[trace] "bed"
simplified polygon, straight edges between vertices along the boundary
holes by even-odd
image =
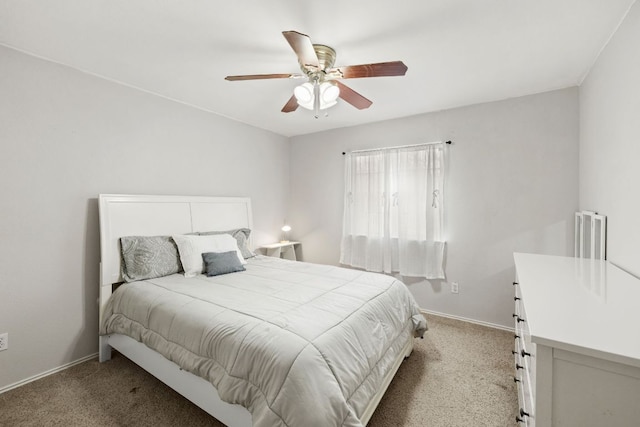
[[[189,278],[180,273],[123,283],[120,238],[127,236],[170,236],[201,232],[252,228],[251,199],[228,197],[99,195],[101,250],[100,311],[100,362],[110,360],[112,347],[228,426],[366,425],[401,363],[412,351],[414,337],[424,334],[426,324],[405,285],[389,276],[336,267],[258,256],[247,258],[242,271],[210,277],[200,274]]]

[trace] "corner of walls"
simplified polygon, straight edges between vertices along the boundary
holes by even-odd
[[[640,198],[636,197],[640,174],[637,161],[640,157],[640,122],[638,115],[640,108],[640,57],[637,53],[640,49],[640,3],[635,2],[585,78],[580,88],[579,104],[580,109],[579,209],[592,210],[607,216],[607,259],[640,278],[640,223],[637,219],[637,213],[640,209]]]

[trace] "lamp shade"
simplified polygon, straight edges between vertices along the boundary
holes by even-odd
[[[313,86],[308,82],[294,88],[294,92],[296,99],[300,102],[307,103],[313,101]]]
[[[291,227],[289,225],[285,224],[281,229],[283,233],[282,236],[281,242],[284,243],[285,243],[289,242],[288,237],[288,232],[291,231]]]
[[[338,87],[335,83],[331,82],[324,82],[320,85],[321,101],[321,109],[323,104],[327,106],[323,108],[327,108],[335,104],[340,92]]]
[[[299,105],[304,108],[309,109],[313,109],[314,94],[313,93],[313,85],[308,82],[298,86],[294,90],[294,95]]]
[[[319,85],[319,91],[320,109],[323,110],[331,107],[337,104],[337,98],[339,97],[340,91],[337,85],[334,82],[326,81]],[[306,109],[313,110],[314,108],[314,88],[313,84],[307,82],[294,88],[294,95],[298,103],[298,105]]]

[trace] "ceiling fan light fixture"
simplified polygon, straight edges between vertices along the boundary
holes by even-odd
[[[340,91],[338,87],[335,83],[331,82],[323,82],[320,86],[321,109],[327,108],[334,105],[337,101],[338,96],[339,98]],[[323,108],[323,105],[327,106]]]
[[[294,90],[294,94],[300,106],[304,106],[310,104],[312,109],[314,96],[313,93],[314,89],[312,83],[307,82],[303,84],[298,86]]]
[[[337,98],[339,97],[340,91],[337,85],[333,82],[324,82],[319,85],[319,97],[320,103],[319,110],[325,110],[337,104]],[[314,103],[315,99],[314,90],[314,84],[307,82],[294,88],[294,94],[299,106],[309,110],[314,110]]]

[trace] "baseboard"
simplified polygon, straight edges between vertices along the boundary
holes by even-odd
[[[488,322],[481,321],[464,317],[452,315],[424,309],[420,309],[422,314],[433,315],[452,319],[466,322],[479,325],[510,332],[514,332],[514,328]]]
[[[98,356],[98,352],[93,354],[89,355],[82,358],[44,372],[28,378],[6,386],[1,388],[0,389],[0,394],[11,390],[27,384],[45,377],[59,372],[67,369],[71,367],[89,360],[96,358]]]

